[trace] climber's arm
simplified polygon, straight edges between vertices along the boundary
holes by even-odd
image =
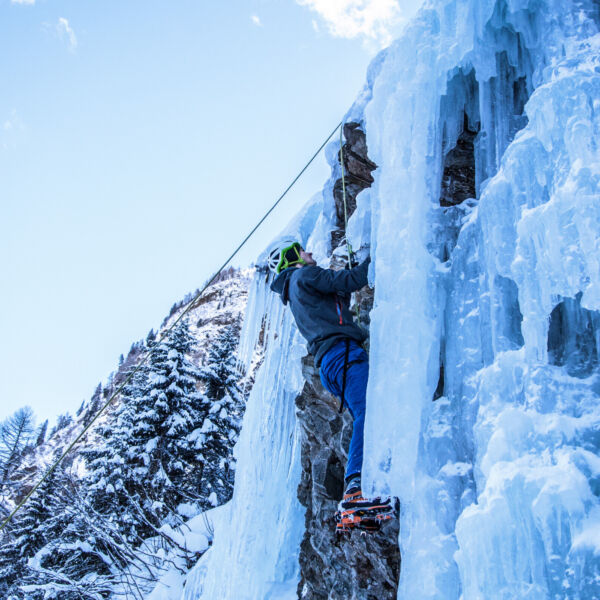
[[[367,276],[370,256],[365,261],[355,268],[348,270],[347,269],[336,271],[329,269],[324,269],[317,266],[303,267],[302,279],[304,284],[322,293],[350,293],[358,290],[367,285]]]

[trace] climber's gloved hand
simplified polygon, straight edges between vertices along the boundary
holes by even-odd
[[[358,261],[355,253],[351,251],[350,256],[350,261],[348,261],[348,258],[346,254],[346,263],[344,268],[346,269],[350,269],[354,268],[359,265],[359,261]]]
[[[357,266],[366,260],[370,255],[370,244],[366,244],[361,246],[357,251],[351,253],[352,258],[353,266]]]

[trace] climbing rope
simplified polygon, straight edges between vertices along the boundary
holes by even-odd
[[[344,210],[344,218],[345,226],[344,228],[349,267],[352,267],[351,260],[352,250],[348,239],[347,232],[348,223],[346,194],[345,177],[344,155],[343,152],[343,123],[340,129],[340,158],[342,178],[342,190]]]
[[[342,121],[333,130],[290,184],[227,259],[203,287],[188,303],[177,319],[160,336],[142,358],[138,364],[99,410],[91,421],[44,474],[40,480],[6,518],[0,527],[0,532],[2,532],[15,515],[27,502],[42,484],[56,469],[75,446],[84,436],[107,408],[155,352],[161,342],[167,339],[174,328],[192,308],[197,301],[247,242],[283,199],[303,174],[336,132],[342,125]]]
[[[345,174],[343,147],[343,121],[340,127],[340,159],[342,178],[342,191],[344,210],[344,223],[345,221],[344,229],[348,259],[348,269],[352,268],[352,249],[348,239],[347,230],[348,226],[347,203],[346,197]],[[358,302],[355,295],[354,298],[354,302],[357,321],[360,326],[360,314]]]

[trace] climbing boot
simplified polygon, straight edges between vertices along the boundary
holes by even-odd
[[[362,531],[374,532],[378,531],[383,523],[393,518],[394,512],[397,508],[391,498],[386,498],[378,497],[371,499],[364,498],[359,487],[347,490],[338,506],[338,510],[335,516],[336,524],[336,532],[339,534],[348,534],[354,529],[358,529]]]
[[[338,505],[338,511],[348,511],[364,513],[378,514],[382,512],[390,512],[394,509],[391,497],[377,497],[370,499],[363,497],[361,489],[355,488],[346,491],[343,498]]]
[[[381,525],[386,521],[393,519],[393,513],[381,513],[373,516],[367,515],[359,515],[355,513],[342,512],[338,511],[335,515],[336,527],[336,533],[339,535],[345,535],[350,534],[353,530],[357,530],[367,532],[377,532],[381,529]]]

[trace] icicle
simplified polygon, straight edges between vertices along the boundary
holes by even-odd
[[[267,305],[271,300],[273,295],[268,288],[266,281],[266,274],[262,271],[256,270],[253,276],[248,295],[248,301],[241,333],[238,351],[238,361],[244,372],[247,372],[250,367],[252,360],[260,335],[261,329],[264,324],[264,319],[267,312]]]

